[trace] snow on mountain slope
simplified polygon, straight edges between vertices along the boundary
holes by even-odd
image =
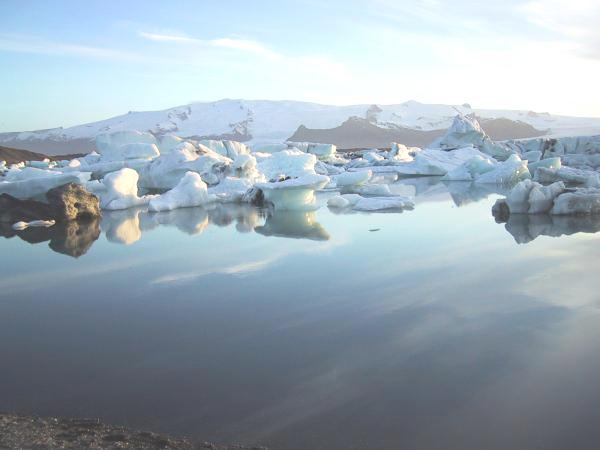
[[[383,129],[406,128],[425,131],[445,129],[450,126],[455,115],[474,113],[483,118],[504,118],[529,124],[544,133],[548,130],[552,135],[569,135],[600,134],[600,119],[567,117],[526,111],[490,110],[471,109],[467,104],[459,106],[428,104],[411,101],[394,105],[363,105],[335,106],[293,101],[252,101],[227,99],[214,102],[194,103],[161,111],[135,112],[92,123],[65,128],[16,133],[0,133],[0,144],[53,154],[92,150],[95,136],[101,133],[134,129],[159,134],[172,133],[184,137],[233,139],[253,144],[285,141],[302,125],[310,129],[324,129],[337,127],[351,117],[360,117]]]

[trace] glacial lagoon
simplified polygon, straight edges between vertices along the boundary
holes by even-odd
[[[597,274],[600,251],[600,217],[511,216],[507,224],[496,223],[490,209],[503,192],[471,184],[426,177],[396,181],[394,190],[415,196],[415,210],[372,214],[329,210],[325,201],[335,193],[319,192],[317,211],[289,212],[219,204],[209,209],[187,208],[157,214],[141,209],[105,212],[101,221],[46,229],[4,230],[0,243],[0,356],[0,394],[4,411],[47,416],[97,417],[105,422],[216,442],[266,445],[273,449],[596,448],[600,438],[597,424],[600,419],[600,278]]]

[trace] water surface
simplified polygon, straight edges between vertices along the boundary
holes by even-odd
[[[245,207],[194,208],[155,214],[137,210],[107,213],[99,223],[0,239],[0,410],[29,414],[100,418],[106,422],[225,443],[261,444],[277,449],[420,449],[424,448],[531,449],[596,448],[600,438],[600,336],[599,293],[600,218],[512,217],[508,224],[496,224],[490,212],[496,192],[464,183],[442,184],[436,179],[423,178],[394,184],[397,193],[417,194],[415,210],[400,213],[342,214],[323,207],[313,213],[277,213]],[[318,198],[323,205],[330,193]]]

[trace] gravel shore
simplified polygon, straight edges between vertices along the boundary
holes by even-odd
[[[175,438],[151,432],[132,430],[124,427],[107,425],[102,423],[97,419],[77,419],[47,418],[9,414],[0,414],[0,449],[143,449],[152,450],[156,449],[209,450],[268,450],[264,447],[247,447],[236,445],[226,446],[203,442],[195,442],[188,439]]]

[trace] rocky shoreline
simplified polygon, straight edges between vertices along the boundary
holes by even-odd
[[[87,448],[100,449],[142,449],[146,450],[163,449],[206,450],[269,450],[264,447],[249,447],[238,445],[221,445],[205,442],[198,442],[185,438],[176,438],[152,432],[133,430],[125,427],[108,425],[103,423],[98,419],[72,419],[49,417],[26,416],[11,414],[0,414],[0,449],[83,449]]]

